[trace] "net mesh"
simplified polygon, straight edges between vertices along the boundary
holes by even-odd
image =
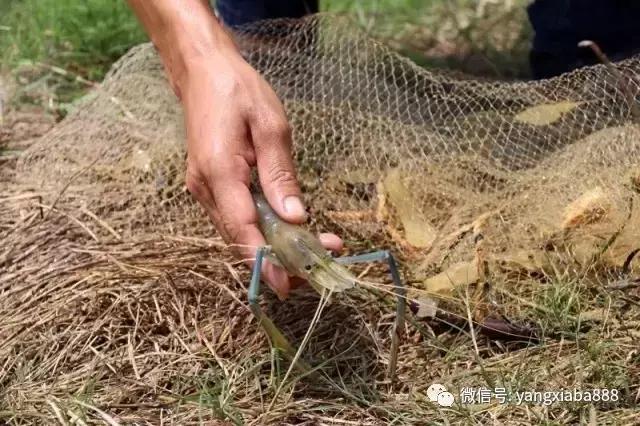
[[[59,410],[73,414],[81,397],[126,422],[158,424],[169,416],[178,424],[199,423],[211,418],[292,424],[326,422],[328,417],[359,424],[420,423],[443,413],[423,396],[429,383],[453,383],[457,388],[485,383],[486,374],[495,374],[496,384],[513,375],[514,389],[538,389],[539,383],[553,383],[559,388],[629,389],[626,405],[598,412],[598,421],[620,423],[636,418],[633,397],[639,375],[633,326],[638,323],[638,310],[631,307],[638,290],[624,285],[615,293],[599,279],[617,273],[638,243],[639,139],[631,100],[639,94],[640,57],[615,64],[622,78],[604,66],[588,68],[550,80],[531,83],[487,82],[420,69],[360,32],[346,19],[321,15],[298,21],[265,22],[243,29],[237,36],[246,58],[271,82],[284,103],[293,128],[296,163],[314,229],[342,234],[351,252],[388,246],[401,255],[406,280],[412,287],[451,294],[451,284],[490,282],[496,291],[491,303],[466,304],[439,298],[437,316],[426,332],[413,324],[406,327],[398,360],[400,389],[386,388],[384,363],[389,359],[393,309],[374,293],[354,289],[326,309],[303,356],[315,365],[325,365],[349,390],[318,388],[305,378],[275,412],[263,414],[274,387],[274,361],[265,338],[246,306],[248,270],[234,267],[231,252],[215,235],[209,220],[184,188],[185,154],[181,110],[164,77],[162,65],[151,45],[138,46],[116,63],[106,79],[63,120],[22,154],[16,171],[0,168],[9,181],[0,203],[0,360],[0,391],[10,413],[44,422]],[[478,342],[473,334],[459,332],[469,320],[487,327],[487,305],[517,325],[530,320],[561,340],[533,348]],[[303,339],[318,298],[313,293],[299,291],[285,304],[265,295],[265,311],[295,344]],[[507,409],[477,411],[474,418],[531,424],[531,406],[513,406]],[[583,414],[560,405],[545,409],[549,419],[578,422]],[[588,338],[573,339],[585,308],[597,322]],[[468,411],[449,410],[448,414],[468,422]],[[382,282],[383,274],[374,269],[365,278]],[[193,395],[202,404],[184,405],[184,395]],[[563,281],[557,286],[548,278],[559,273]],[[540,297],[564,290],[547,303]],[[419,306],[433,314],[435,303]]]
[[[296,163],[314,228],[339,232],[356,249],[386,246],[397,248],[406,258],[420,259],[421,270],[435,271],[483,256],[496,259],[508,253],[525,253],[527,257],[548,252],[572,252],[572,262],[591,261],[608,242],[606,255],[612,266],[620,266],[633,245],[634,201],[638,194],[638,131],[632,114],[640,83],[638,57],[616,64],[617,73],[603,65],[587,68],[549,80],[513,83],[478,81],[422,69],[354,29],[347,20],[319,15],[304,19],[265,22],[242,29],[236,36],[247,60],[268,79],[284,103],[293,129]],[[31,149],[21,162],[19,176],[27,183],[50,189],[57,203],[87,203],[106,220],[122,224],[121,232],[210,230],[200,210],[184,190],[184,143],[180,108],[163,75],[162,65],[150,44],[135,48],[115,65],[99,89],[81,102],[73,113]]]

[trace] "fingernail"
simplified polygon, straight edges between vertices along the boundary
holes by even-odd
[[[295,196],[289,196],[284,199],[284,209],[286,213],[295,216],[302,218],[306,218],[306,212],[302,203],[299,197]]]
[[[272,285],[271,288],[274,292],[280,301],[284,301],[286,300],[288,296],[288,292],[285,288],[281,288],[281,286],[279,285]]]
[[[274,291],[280,302],[284,302],[287,298],[288,296],[289,295],[278,290],[274,290]]]

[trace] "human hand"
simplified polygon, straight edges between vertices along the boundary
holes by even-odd
[[[306,214],[300,199],[300,189],[297,182],[291,154],[291,134],[283,106],[270,86],[242,57],[231,38],[213,15],[206,0],[128,0],[134,11],[145,27],[161,56],[171,84],[184,107],[187,136],[187,168],[186,183],[189,190],[202,205],[225,241],[235,247],[238,254],[252,264],[256,247],[266,244],[258,228],[257,215],[249,189],[251,169],[257,167],[261,187],[270,205],[284,220],[295,223],[304,222]],[[263,269],[263,276],[280,298],[286,297],[292,284],[285,271],[267,263]],[[335,235],[325,234],[320,237],[326,247],[336,251],[341,249],[342,241]]]
[[[270,86],[235,50],[216,53],[190,70],[190,74],[183,87],[182,95],[187,131],[187,188],[202,205],[225,241],[233,246],[248,263],[252,263],[256,247],[266,243],[258,228],[258,219],[249,188],[252,167],[257,167],[260,185],[269,203],[282,219],[294,223],[302,223],[306,218],[291,154],[291,134],[283,106]],[[263,270],[264,277],[281,299],[286,297],[293,283],[283,269],[267,263]],[[342,242],[336,235],[324,234],[320,239],[327,248],[336,251],[341,250]]]

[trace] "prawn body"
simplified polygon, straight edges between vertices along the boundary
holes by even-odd
[[[281,266],[291,275],[307,280],[320,294],[324,288],[332,292],[340,292],[354,286],[357,278],[347,269],[336,261],[324,248],[318,238],[302,227],[288,223],[281,219],[271,207],[262,193],[253,192],[253,196],[259,219],[259,226],[270,248],[268,257],[272,262]]]

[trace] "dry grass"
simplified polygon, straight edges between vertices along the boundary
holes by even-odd
[[[170,202],[163,211],[120,193],[96,202],[96,192],[84,197],[78,177],[86,168],[67,174],[55,185],[25,185],[16,175],[16,162],[22,151],[51,126],[53,118],[36,112],[11,111],[0,128],[0,392],[0,423],[15,425],[46,424],[310,424],[365,425],[402,424],[635,424],[640,396],[640,282],[636,274],[605,268],[597,261],[569,275],[563,269],[488,279],[488,311],[536,330],[536,340],[491,338],[477,322],[471,330],[466,312],[440,312],[436,320],[422,321],[409,314],[399,354],[397,383],[393,386],[386,377],[395,303],[382,292],[356,288],[328,305],[302,356],[323,371],[320,377],[294,374],[282,385],[288,365],[271,347],[248,309],[246,285],[250,277],[246,268],[235,261],[197,206],[173,212]],[[610,388],[620,391],[619,403],[498,404],[494,398],[489,404],[464,405],[442,408],[429,401],[426,392],[431,383],[443,383],[455,394],[464,387],[503,387],[510,391]],[[302,340],[320,298],[303,288],[283,304],[270,294],[264,294],[263,308],[296,344]],[[384,268],[372,267],[365,276],[367,280],[389,283]],[[189,196],[181,189],[173,197],[177,204],[189,205]],[[124,119],[132,147],[139,129]],[[173,214],[184,214],[177,229],[166,219]],[[463,293],[459,301],[471,310],[469,298]],[[41,174],[59,180],[58,169]],[[57,153],[61,164],[74,158]],[[269,410],[281,384],[283,391]],[[105,172],[104,181],[119,178]],[[106,129],[96,139],[112,136]],[[136,100],[152,94],[141,92]],[[52,193],[51,186],[64,189]]]
[[[0,170],[4,184],[0,198],[0,396],[0,421],[9,424],[245,424],[487,424],[629,424],[635,422],[639,391],[639,286],[632,278],[611,288],[591,277],[577,282],[561,276],[501,284],[500,305],[539,328],[540,343],[492,341],[481,333],[436,322],[424,323],[412,318],[406,328],[400,352],[398,385],[391,387],[385,376],[393,312],[391,301],[364,290],[356,290],[328,306],[304,355],[332,379],[332,384],[310,377],[291,376],[274,408],[267,410],[288,366],[270,348],[246,304],[247,270],[236,264],[204,219],[194,219],[193,232],[153,233],[147,228],[123,238],[116,223],[107,223],[95,214],[41,204],[38,188],[24,188],[12,183],[14,160],[5,159]],[[504,387],[513,391],[564,389],[616,388],[621,392],[619,404],[557,403],[550,406],[483,404],[440,408],[427,400],[426,388],[436,381],[456,390],[466,386]],[[264,306],[285,333],[300,342],[319,298],[304,289],[284,304],[266,296]],[[4,125],[4,147],[24,146],[33,135],[16,134],[14,122],[25,115],[12,114]],[[383,276],[376,268],[369,276]]]

